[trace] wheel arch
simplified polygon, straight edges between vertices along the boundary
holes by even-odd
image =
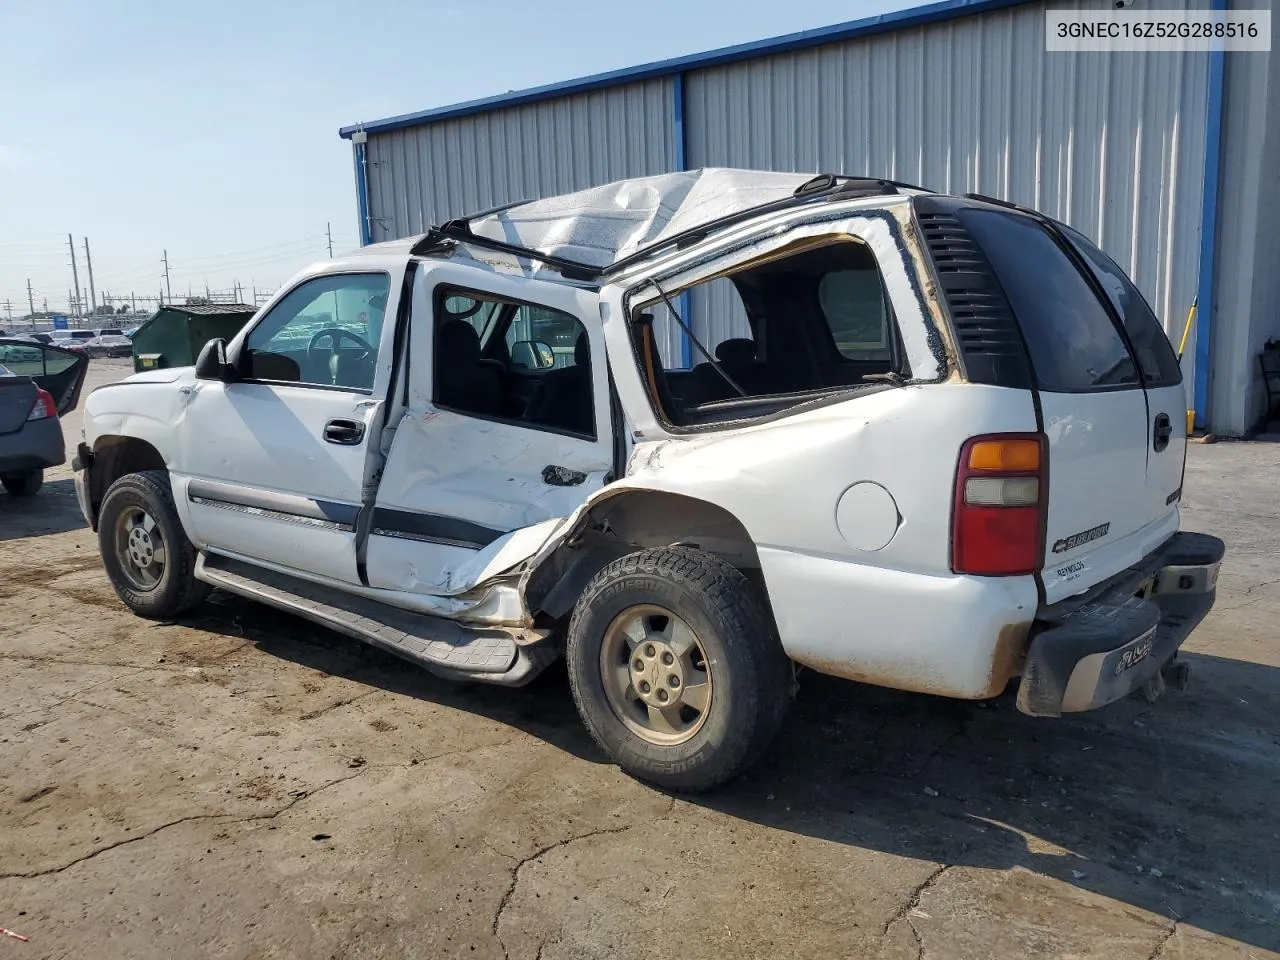
[[[772,612],[754,541],[741,521],[727,508],[703,498],[651,488],[607,488],[585,505],[563,534],[531,560],[523,582],[525,601],[531,611],[558,619],[566,617],[589,580],[600,570],[618,557],[646,548],[676,546],[692,547],[720,557],[741,571],[759,588],[761,603],[772,617]]]
[[[122,476],[147,470],[166,470],[168,465],[164,457],[156,447],[146,440],[137,437],[114,434],[104,434],[96,438],[92,449],[93,461],[87,472],[87,486],[92,528],[96,531],[102,501],[111,485]]]

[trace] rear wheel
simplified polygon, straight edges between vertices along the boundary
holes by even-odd
[[[37,469],[21,475],[2,478],[0,483],[10,495],[17,497],[34,495],[41,487],[43,483],[43,470]]]
[[[671,790],[708,790],[742,772],[758,759],[780,726],[789,699],[790,665],[753,587],[738,570],[713,555],[689,548],[661,548],[630,554],[605,567],[588,585],[574,610],[566,649],[570,680],[579,713],[594,739],[627,773]]]
[[[188,611],[205,599],[212,588],[194,578],[196,552],[183,530],[174,505],[167,472],[161,469],[124,475],[112,484],[102,502],[98,530],[100,549],[106,571],[119,598],[138,615],[152,619],[171,619]]]

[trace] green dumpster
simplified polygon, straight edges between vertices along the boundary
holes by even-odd
[[[159,311],[141,325],[133,337],[133,354],[135,371],[192,365],[206,343],[214,338],[232,339],[256,311],[251,305],[235,303],[164,305]]]

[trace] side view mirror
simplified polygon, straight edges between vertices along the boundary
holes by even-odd
[[[225,340],[219,338],[208,341],[199,354],[195,364],[195,375],[197,379],[231,382],[234,378],[234,372],[227,359],[226,346]]]
[[[526,340],[513,343],[509,351],[512,365],[532,370],[549,369],[555,366],[555,356],[553,350],[546,342]]]

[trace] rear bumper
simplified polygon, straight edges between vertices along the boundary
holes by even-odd
[[[54,416],[39,420],[29,421],[18,431],[0,436],[0,476],[17,475],[31,471],[59,465],[65,462],[65,448],[60,420]]]
[[[1039,609],[1033,628],[1016,703],[1022,712],[1039,717],[1093,709],[1118,700],[1153,680],[1215,603],[1217,575],[1226,548],[1220,539],[1204,534],[1180,532],[1139,563],[1080,597]]]

